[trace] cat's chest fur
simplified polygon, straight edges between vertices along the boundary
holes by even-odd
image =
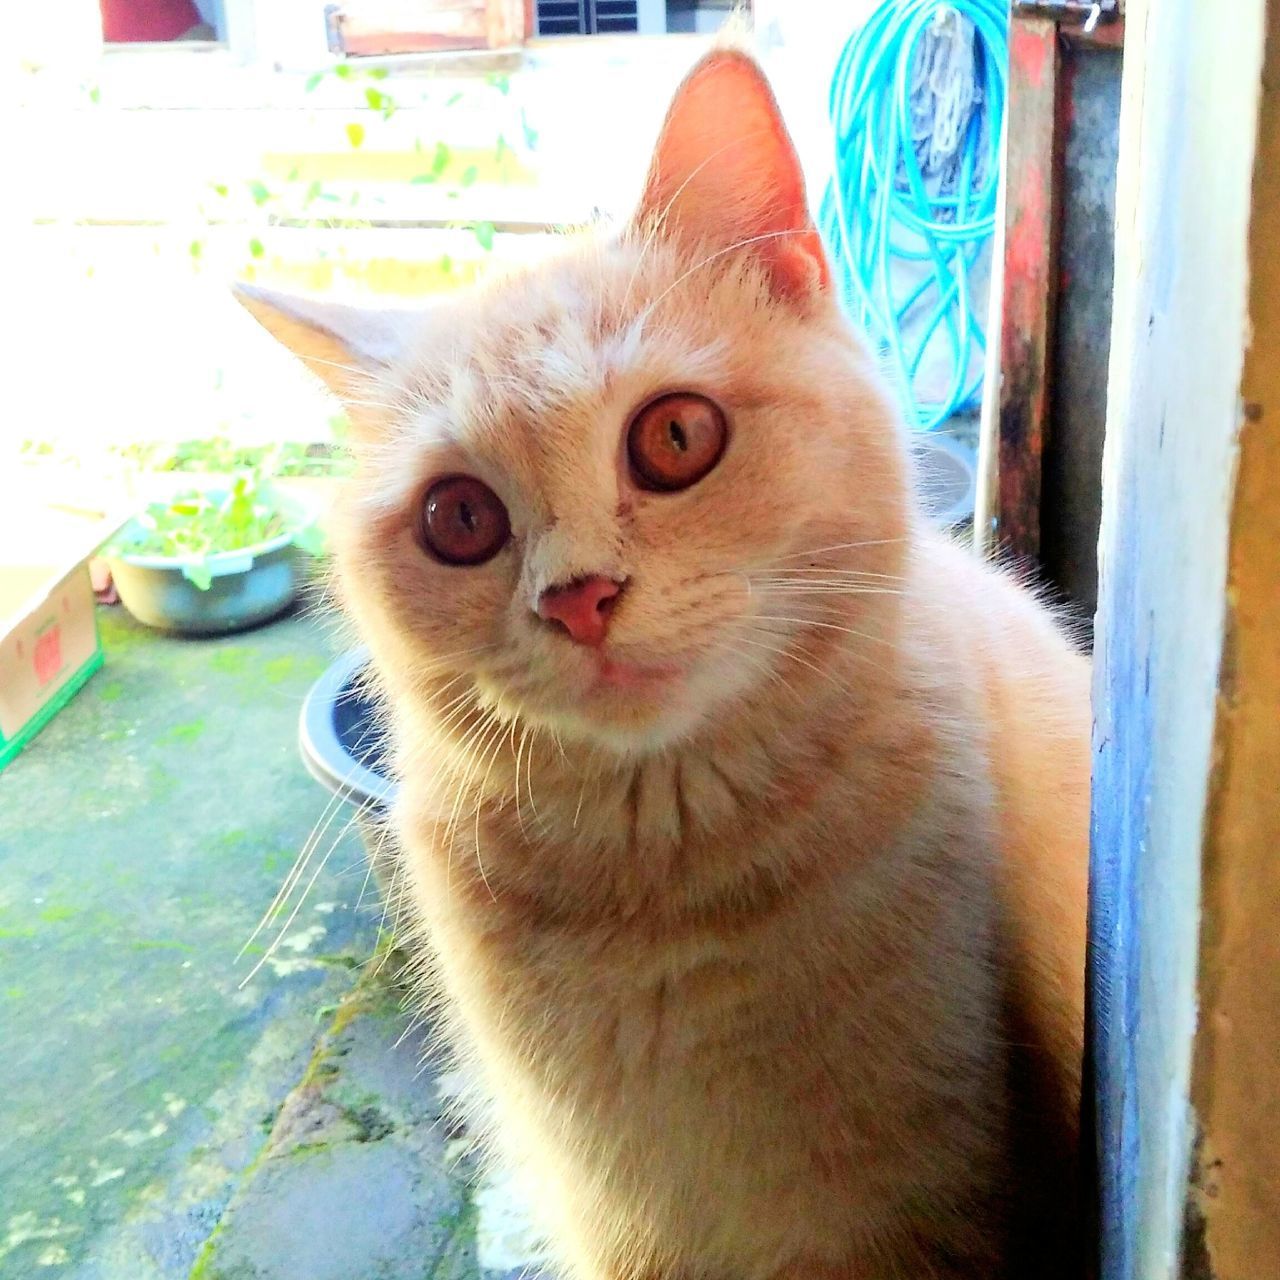
[[[704,1260],[739,1269],[743,1261],[861,1234],[871,1240],[914,1200],[969,1181],[963,1165],[983,1170],[987,1140],[1003,1123],[999,1114],[976,1115],[978,1097],[991,1094],[998,1063],[988,866],[981,787],[962,792],[941,777],[923,804],[882,787],[879,809],[843,766],[819,781],[802,815],[683,850],[645,830],[591,864],[577,864],[573,850],[542,846],[540,871],[511,875],[511,860],[531,858],[504,813],[484,814],[446,855],[438,823],[427,822],[408,840],[416,896],[456,1012],[460,1045],[481,1060],[501,1117],[519,1122],[536,1164],[542,1147],[578,1190],[572,1198],[637,1229],[642,1218]],[[489,878],[461,875],[478,833]],[[716,1218],[700,1219],[689,1207],[715,1196]],[[685,877],[664,895],[654,893],[663,876]],[[576,897],[566,877],[581,876]]]

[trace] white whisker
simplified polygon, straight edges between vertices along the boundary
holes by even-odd
[[[869,642],[893,647],[892,642],[855,629],[815,619],[765,615],[755,615],[756,621],[786,623],[803,627],[816,627],[835,631],[850,635]]]
[[[776,557],[774,563],[844,550],[851,550],[874,546],[892,545],[909,541],[909,538],[899,538],[871,539],[837,544],[794,552],[787,555]]]

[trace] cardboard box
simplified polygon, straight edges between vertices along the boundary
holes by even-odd
[[[7,766],[103,663],[87,559],[120,524],[100,512],[87,512],[7,501],[0,513],[0,770]]]

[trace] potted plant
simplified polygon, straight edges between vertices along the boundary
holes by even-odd
[[[313,515],[292,499],[280,493],[260,472],[239,472],[225,488],[188,489],[166,502],[153,502],[130,521],[102,552],[122,602],[134,617],[150,626],[191,634],[214,634],[247,628],[281,614],[295,600],[301,577],[300,552],[316,556],[322,549],[322,537]]]

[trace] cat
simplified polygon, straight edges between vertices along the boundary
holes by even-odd
[[[400,788],[395,817],[420,966],[438,988],[446,1036],[481,1079],[494,1144],[535,1173],[561,1275],[582,1280],[876,1280],[1072,1274],[1082,1039],[1090,717],[1088,664],[1030,592],[929,528],[913,490],[903,429],[870,359],[842,315],[794,150],[763,72],[743,51],[711,51],[679,87],[660,133],[637,215],[623,230],[569,242],[560,257],[411,313],[384,314],[246,289],[244,304],[349,402],[358,462],[335,533],[339,595],[368,645],[389,721]]]

